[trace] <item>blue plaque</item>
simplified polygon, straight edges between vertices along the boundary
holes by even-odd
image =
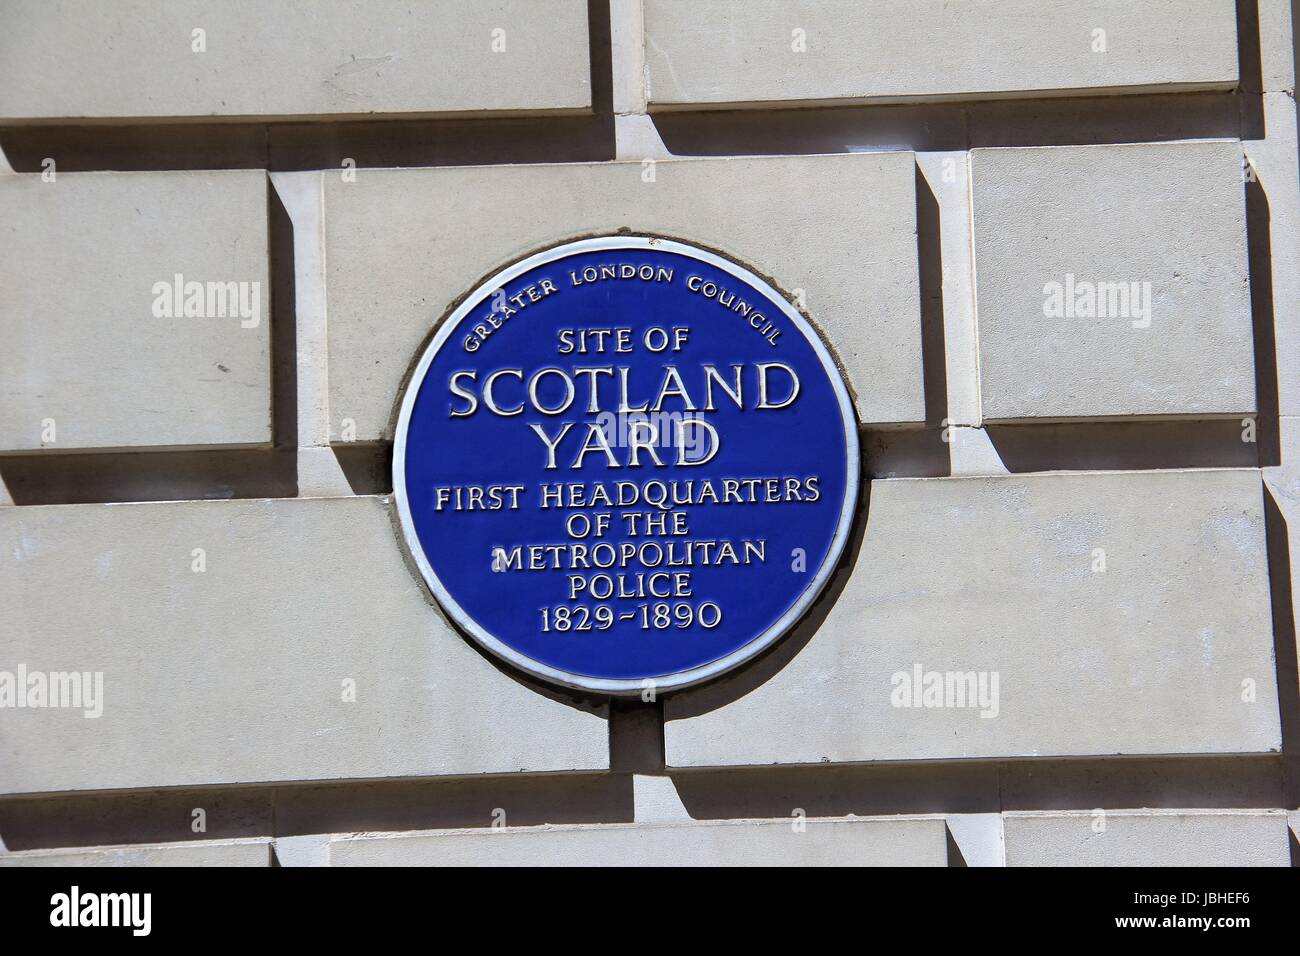
[[[530,674],[569,687],[616,695],[679,688],[712,678],[761,652],[789,630],[825,586],[845,546],[857,498],[859,463],[856,416],[837,367],[816,333],[783,296],[755,274],[719,255],[674,240],[621,235],[570,242],[527,257],[481,284],[441,323],[417,363],[401,401],[394,448],[394,490],[405,543],[435,598],[460,628],[489,651]]]

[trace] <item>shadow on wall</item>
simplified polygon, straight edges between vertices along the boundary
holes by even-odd
[[[299,835],[324,833],[591,823],[624,823],[633,821],[633,779],[627,774],[550,774],[431,780],[410,779],[380,782],[299,784],[283,787],[250,787],[8,798],[0,799],[0,845],[12,851],[52,848]]]
[[[1248,166],[1246,193],[1248,261],[1255,354],[1258,465],[1275,466],[1281,462],[1276,336],[1270,204],[1263,184],[1253,168]]]
[[[295,454],[292,450],[182,451],[90,453],[86,454],[45,453],[0,458],[0,476],[16,505],[70,504],[133,501],[166,501],[277,497],[296,496]]]
[[[809,817],[927,813],[991,813],[1010,811],[1150,808],[1269,809],[1285,805],[1281,761],[1274,755],[1149,758],[1116,756],[1067,759],[1029,758],[1013,761],[945,761],[864,765],[829,765],[675,771],[670,775],[691,818],[698,819],[788,818],[797,807]]]
[[[421,167],[598,161],[614,158],[612,116],[563,116],[543,119],[416,120],[343,121],[246,125],[241,123],[207,124],[180,123],[144,126],[36,126],[0,128],[0,147],[17,173],[40,173],[44,158],[54,158],[59,173],[93,170],[155,171],[224,169],[313,170],[341,170],[346,159],[359,168]]]
[[[1065,470],[1131,470],[1216,467],[1258,467],[1258,445],[1243,441],[1245,427],[1240,419],[1143,421],[1118,420],[1104,421],[987,425],[985,430],[1005,467],[1013,473]]]
[[[1260,0],[1236,0],[1239,88],[1241,95],[1241,139],[1263,139],[1266,134],[1265,116],[1263,106],[1263,90],[1262,59],[1259,7]]]
[[[915,169],[918,272],[920,304],[925,417],[926,429],[942,430],[948,418],[948,392],[943,293],[943,268],[941,246],[941,213],[938,201],[918,164]],[[948,446],[941,439],[934,451],[935,466],[943,475],[948,473]]]
[[[1242,131],[1244,93],[1211,93],[1130,94],[1099,97],[1066,97],[977,101],[962,104],[929,103],[750,110],[658,113],[653,119],[666,147],[677,156],[708,156],[839,153],[878,149],[952,150],[1006,146],[1086,145],[1207,138],[1238,138]]]
[[[1286,793],[1284,807],[1294,809],[1300,806],[1300,669],[1298,665],[1293,583],[1287,521],[1266,484],[1263,489],[1265,524],[1270,586],[1270,598],[1274,635],[1274,656],[1277,678]]]

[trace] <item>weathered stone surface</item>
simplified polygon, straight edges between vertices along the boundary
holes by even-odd
[[[13,0],[5,6],[5,31],[0,37],[0,121],[193,118],[250,119],[590,110],[591,92],[587,12],[584,0],[492,0],[333,0],[329,3],[266,4],[260,0],[119,0],[109,4],[39,0]]]
[[[0,383],[0,452],[219,445],[264,445],[271,440],[270,313],[267,256],[267,198],[265,174],[256,170],[126,173],[58,173],[51,182],[38,175],[0,175]],[[183,314],[191,282],[205,284],[192,304],[204,315]],[[177,315],[176,276],[181,276],[181,312]]]
[[[791,294],[801,289],[806,307],[843,362],[864,423],[920,422],[924,415],[915,223],[915,165],[911,152],[884,154],[400,170],[363,170],[352,184],[325,173],[325,218],[331,436],[336,443],[351,433],[358,442],[391,436],[391,416],[403,378],[433,326],[456,300],[501,267],[540,248],[587,235],[625,230],[662,234],[731,254]]]
[[[1277,750],[1280,740],[1260,474],[1252,470],[1206,471],[873,481],[864,535],[849,578],[817,631],[787,664],[784,653],[718,685],[671,697],[666,704],[666,762],[672,767],[1063,755],[1235,753]],[[985,705],[931,707],[904,692],[918,666],[923,672],[984,674]],[[777,666],[781,670],[734,702],[727,701]]]
[[[942,818],[751,820],[685,823],[482,829],[336,838],[331,847],[332,866],[398,866],[421,865],[462,866],[820,866],[943,866],[947,864],[946,833]]]
[[[1286,811],[1178,811],[1122,811],[1058,813],[1006,813],[1004,821],[1007,866],[1290,866],[1290,854]]]
[[[950,99],[1108,92],[1140,92],[1232,87],[1237,81],[1236,16],[1233,0],[1094,0],[1086,4],[1062,0],[986,0],[980,3],[953,3],[940,0],[859,0],[826,3],[818,0],[754,0],[741,4],[700,3],[696,0],[646,0],[644,5],[648,92],[652,108],[733,107],[772,104],[885,102],[926,98]]]
[[[985,149],[972,151],[973,223],[982,404],[985,421],[1120,416],[1245,415],[1255,411],[1254,356],[1241,149],[1235,142],[1043,148]]]
[[[0,792],[13,793],[287,781],[597,769],[609,766],[604,715],[575,709],[522,686],[490,664],[447,626],[403,563],[384,498],[357,498],[0,508],[0,605],[8,609],[0,670],[102,672],[102,716],[86,718],[81,709],[7,709],[0,712]]]

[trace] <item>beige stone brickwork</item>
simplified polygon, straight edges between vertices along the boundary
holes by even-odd
[[[691,0],[282,0],[8,0],[0,13],[0,866],[732,865],[1292,865],[1300,803],[1295,577],[1300,571],[1300,222],[1293,8],[1291,0],[815,0],[708,3]],[[540,685],[476,647],[434,602],[400,540],[391,472],[396,404],[420,347],[466,291],[528,253],[580,237],[622,232],[680,238],[743,261],[804,311],[842,369],[858,416],[863,489],[843,559],[822,595],[780,643],[721,679],[679,693],[618,700]],[[2,691],[32,673],[79,692],[74,706],[16,706]]]

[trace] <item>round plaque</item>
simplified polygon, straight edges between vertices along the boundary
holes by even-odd
[[[785,298],[757,275],[717,254],[676,241],[619,235],[565,243],[516,262],[476,288],[441,324],[420,357],[402,398],[394,448],[394,489],[404,541],[438,603],[468,635],[492,653],[535,676],[566,686],[610,694],[673,690],[712,678],[761,652],[789,630],[825,586],[846,543],[857,497],[859,462],[856,416],[839,371],[816,333]]]

